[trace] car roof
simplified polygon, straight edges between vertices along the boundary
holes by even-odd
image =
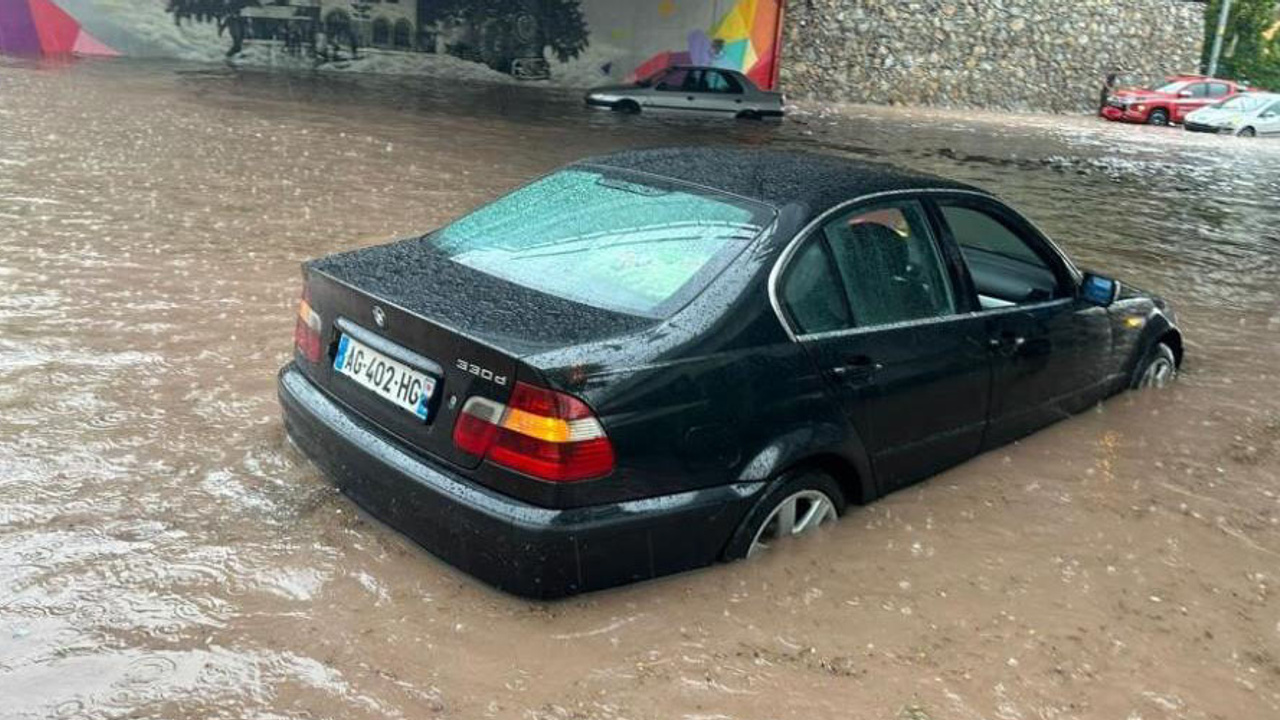
[[[710,146],[706,147],[682,147],[629,151],[586,159],[579,163],[641,172],[687,182],[766,203],[775,207],[801,206],[811,218],[850,200],[878,193],[919,189],[932,190],[955,190],[986,193],[970,185],[881,163],[809,152]]]

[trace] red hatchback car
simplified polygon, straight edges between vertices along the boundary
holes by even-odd
[[[1244,86],[1231,81],[1200,76],[1178,76],[1169,79],[1164,85],[1154,89],[1120,89],[1111,94],[1100,114],[1108,120],[1156,125],[1167,125],[1171,123],[1182,123],[1186,116],[1193,111],[1222,100],[1245,90]]]

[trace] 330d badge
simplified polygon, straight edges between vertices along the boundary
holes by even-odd
[[[461,370],[504,387],[508,385],[508,377],[503,375],[499,375],[490,370],[481,367],[464,359],[458,359],[456,362],[456,367]]]

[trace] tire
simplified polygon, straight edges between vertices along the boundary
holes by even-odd
[[[1130,388],[1135,390],[1152,389],[1162,389],[1175,381],[1178,374],[1178,368],[1175,354],[1171,347],[1165,342],[1159,342],[1151,347],[1135,369]]]
[[[512,65],[512,51],[510,45],[511,30],[504,22],[491,21],[483,27],[481,34],[481,56],[483,63],[495,71],[510,75]]]
[[[1245,127],[1236,134],[1240,137],[1249,138],[1255,138],[1257,134],[1256,129],[1252,127]]]
[[[1148,116],[1147,124],[1157,126],[1167,126],[1169,123],[1169,113],[1160,107],[1151,111]]]
[[[812,469],[805,469],[783,475],[751,509],[734,534],[724,552],[725,560],[735,560],[751,556],[767,548],[769,542],[780,536],[771,534],[780,532],[780,516],[785,515],[783,508],[788,502],[795,501],[793,516],[796,527],[791,536],[803,535],[838,518],[845,511],[845,499],[836,481],[824,472]],[[806,527],[799,527],[804,520],[810,520]]]
[[[640,107],[635,101],[629,100],[623,100],[613,105],[612,109],[616,112],[624,114],[638,114],[642,111]]]

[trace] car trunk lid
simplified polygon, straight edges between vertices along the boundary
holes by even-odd
[[[506,404],[517,381],[542,383],[539,371],[521,358],[552,348],[564,348],[639,329],[658,321],[588,307],[531,290],[452,262],[432,252],[424,243],[410,241],[338,255],[308,264],[304,272],[310,307],[321,317],[321,361],[298,363],[311,380],[352,410],[410,446],[465,470],[479,465],[479,459],[455,448],[451,432],[466,399],[477,395]],[[335,369],[343,336],[434,380],[424,419]]]

